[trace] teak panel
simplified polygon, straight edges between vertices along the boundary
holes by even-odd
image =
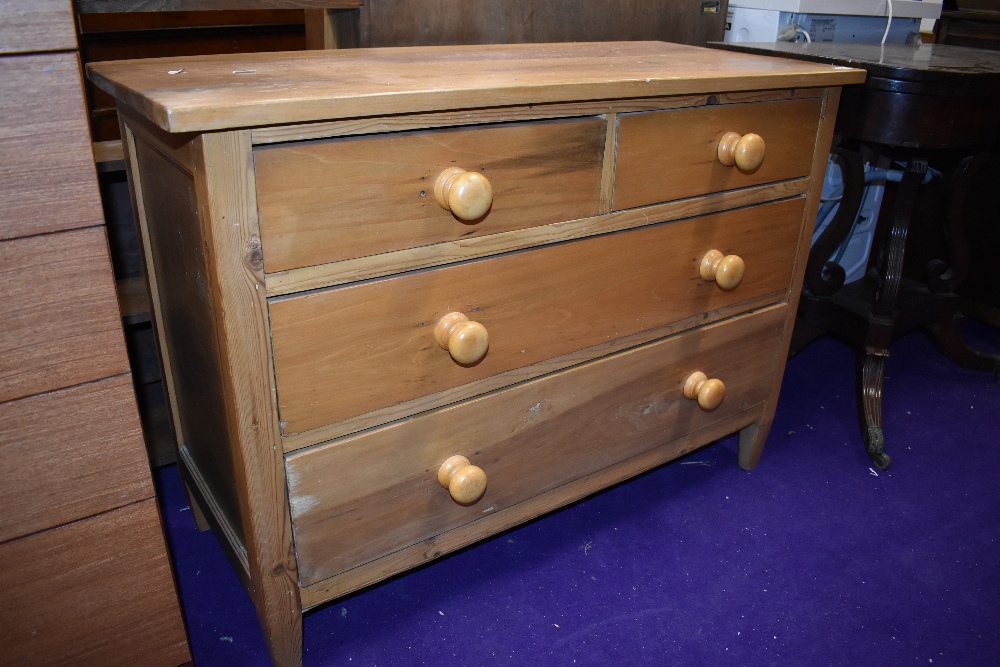
[[[0,542],[73,521],[153,496],[153,488],[130,376],[127,374],[63,390],[0,404],[0,517]]]
[[[0,588],[3,592],[3,602],[0,606],[0,640],[5,665],[77,665],[174,667],[190,660],[187,644],[155,500],[150,499],[91,518],[0,545]]]
[[[822,100],[796,100],[784,102],[761,102],[619,115],[619,123],[613,208],[620,210],[681,198],[739,188],[809,175]],[[716,156],[719,141],[727,131],[759,134],[765,142],[764,162],[755,172],[747,173],[721,164]]]
[[[720,214],[662,224],[349,286],[271,301],[270,311],[279,407],[284,435],[296,433],[656,327],[686,317],[789,288],[791,273],[790,258],[799,238],[803,200],[798,198]],[[478,365],[460,366],[435,342],[434,329],[441,316],[456,310],[483,324],[489,332],[490,350]],[[742,256],[747,266],[743,284],[729,293],[700,278],[698,269],[702,256],[712,248]]]
[[[90,228],[54,234],[23,238],[0,243],[0,402],[127,372],[129,368],[104,229]]]
[[[777,353],[770,341],[781,332],[787,309],[781,306],[753,315],[718,323],[482,397],[287,457],[289,488],[301,583],[305,586],[513,505],[761,404],[770,389]],[[457,505],[437,480],[437,470],[446,458],[461,453],[485,471],[489,482],[484,496],[472,506]],[[698,369],[726,383],[726,397],[717,409],[708,413],[682,394],[686,377]]]
[[[76,54],[59,53],[53,54],[0,58],[0,78],[4,83],[4,93],[0,98],[0,203],[0,239],[4,239],[103,224],[104,222],[79,73],[79,64]]]
[[[73,15],[72,0],[3,0],[0,4],[0,54],[40,51],[73,50],[77,48],[76,34]],[[5,97],[10,96],[5,89]]]
[[[658,42],[606,42],[592,43],[490,45],[449,47],[360,49],[183,57],[133,61],[116,61],[88,64],[88,75],[96,85],[171,133],[435,111],[576,101],[838,85],[863,82],[865,71],[776,58],[759,57]],[[183,67],[183,75],[167,74]]]
[[[436,243],[485,235],[596,215],[599,207],[606,124],[601,118],[392,134],[261,147],[254,151],[265,270],[274,272]],[[434,197],[435,179],[449,166],[482,173],[493,186],[493,205],[485,216],[475,222],[464,222],[439,206]]]

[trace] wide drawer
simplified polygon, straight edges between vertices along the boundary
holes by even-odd
[[[820,99],[711,106],[620,115],[619,119],[613,209],[619,210],[804,176],[810,172],[821,106]],[[726,166],[720,162],[718,145],[728,131],[742,136],[752,133],[762,138],[764,149],[763,160],[757,169],[745,172],[736,166]]]
[[[774,370],[780,366],[778,345],[788,307],[780,304],[759,312],[707,326],[481,397],[285,457],[300,583],[307,586],[361,564],[515,505],[532,497],[761,405],[768,398]],[[458,505],[436,479],[439,467],[452,455],[463,455],[487,474],[486,494],[471,506]],[[725,382],[725,397],[716,409],[708,412],[682,393],[686,378],[696,370]]]
[[[424,245],[598,215],[607,123],[602,118],[580,119],[391,134],[258,147],[254,155],[265,270],[273,272]],[[485,175],[492,187],[492,206],[484,216],[473,221],[462,220],[436,202],[435,180],[449,167]]]
[[[280,417],[284,435],[294,434],[583,349],[751,299],[789,289],[804,200],[795,199],[666,224],[655,225],[507,255],[272,301],[269,308]],[[469,366],[458,363],[437,343],[434,329],[443,316],[458,311],[486,327],[490,346],[483,360]],[[701,258],[712,249],[741,256],[747,266],[742,283],[730,292],[700,277]]]

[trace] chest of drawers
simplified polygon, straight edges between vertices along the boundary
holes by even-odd
[[[89,76],[118,99],[153,295],[154,310],[185,479],[221,537],[256,604],[276,664],[301,663],[301,612],[604,488],[739,430],[741,466],[755,466],[773,415],[841,85],[862,81],[859,71],[655,43],[607,43],[428,48],[194,58],[94,65]]]

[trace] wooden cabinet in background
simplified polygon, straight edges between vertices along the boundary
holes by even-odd
[[[568,42],[628,40],[659,40],[701,46],[708,42],[722,39],[729,0],[683,2],[646,0],[507,0],[501,3],[490,0],[464,0],[459,11],[452,5],[434,0],[365,0],[359,11],[360,29],[360,45],[372,47],[467,44]]]
[[[0,5],[0,295],[0,564],[0,663],[15,665],[153,665],[169,667],[188,662],[190,657],[144,447],[119,315],[86,116],[70,1],[17,0]]]
[[[995,50],[1000,50],[1000,2],[961,3],[963,8],[957,10],[943,11],[937,29],[936,41],[943,44]]]

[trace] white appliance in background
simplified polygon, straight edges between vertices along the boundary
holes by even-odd
[[[804,41],[809,40],[821,42],[880,43],[885,30],[889,9],[887,0],[730,0],[724,36],[725,42],[745,42]],[[929,30],[941,12],[942,0],[892,0],[892,21],[886,43],[915,42],[919,36],[923,20],[929,22]]]
[[[757,42],[802,41],[880,44],[885,34],[887,43],[918,43],[922,22],[927,30],[932,30],[934,21],[941,16],[942,0],[892,0],[892,22],[886,35],[889,7],[887,0],[730,0],[724,36],[724,42]],[[850,232],[844,242],[830,257],[844,268],[846,275],[845,284],[858,280],[865,275],[886,181],[898,181],[903,173],[898,170],[878,170],[866,164],[865,187],[861,208]],[[813,239],[814,243],[836,213],[844,189],[840,167],[831,160],[828,165]]]

